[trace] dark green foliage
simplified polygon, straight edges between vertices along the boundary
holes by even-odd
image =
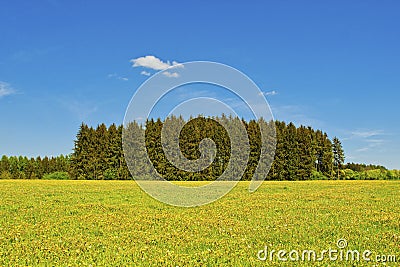
[[[379,165],[374,165],[370,164],[370,165],[355,163],[348,163],[343,166],[343,169],[348,169],[352,170],[356,172],[360,172],[365,171],[379,169],[383,171],[386,171],[387,169],[386,167]]]
[[[3,155],[0,161],[0,179],[41,179],[44,175],[55,172],[69,172],[69,157],[61,155],[62,156],[47,158],[49,157],[40,158],[42,157],[32,158],[23,157],[21,156],[17,157],[13,156],[9,157]]]
[[[400,179],[400,171],[398,170],[388,170],[385,168],[378,168],[383,166],[377,166],[377,168],[370,168],[370,167],[375,165],[369,165],[369,167],[366,167],[364,164],[360,164],[361,166],[364,165],[366,168],[363,169],[359,171],[354,171],[351,169],[343,169],[339,172],[341,172],[341,176],[343,179],[350,180],[396,180]]]
[[[336,168],[336,170],[337,178],[340,179],[340,170],[344,162],[345,157],[341,142],[337,137],[335,137],[333,138],[332,149],[334,159],[333,163]]]
[[[296,176],[301,180],[308,180],[310,177],[313,171],[317,171],[314,168],[314,162],[316,162],[316,158],[313,152],[312,139],[312,132],[304,126],[302,126],[297,129],[297,137],[296,137],[298,161]]]
[[[312,172],[310,178],[312,180],[326,180],[329,178],[327,177],[320,172],[319,172],[315,170],[313,171]]]
[[[67,180],[71,178],[67,172],[61,172],[57,171],[59,172],[48,173],[50,174],[45,174],[42,179],[49,180]]]
[[[147,122],[145,131],[146,135],[146,146],[149,158],[158,173],[167,180],[188,180],[192,181],[201,180],[213,180],[221,175],[228,165],[231,153],[231,146],[228,134],[222,125],[210,118],[199,117],[191,120],[184,125],[179,135],[179,147],[183,155],[190,160],[196,160],[200,158],[201,154],[199,147],[200,142],[205,138],[214,140],[216,147],[216,153],[214,161],[205,169],[197,172],[188,172],[175,167],[167,158],[164,152],[161,139],[161,135],[163,124],[160,120]],[[179,128],[181,118],[171,117],[168,122],[172,130]]]
[[[108,128],[103,124],[98,125],[96,129],[95,129],[84,124],[82,124],[75,140],[75,145],[74,152],[71,156],[70,168],[69,172],[71,177],[75,179],[104,180],[103,179],[113,180],[118,179],[130,179],[130,175],[124,160],[122,146],[122,126],[118,127],[114,124],[113,124]]]
[[[250,152],[249,158],[243,179],[246,180],[251,180],[253,176],[259,162],[261,149],[261,133],[257,123],[253,120],[252,120],[248,123],[244,120],[242,120],[242,122],[246,127],[247,132],[249,140]]]
[[[82,123],[79,130],[75,141],[74,152],[69,156],[35,158],[3,156],[0,161],[0,179],[80,179],[113,180],[133,179],[126,163],[128,163],[135,177],[147,177],[153,174],[150,162],[154,165],[157,172],[167,180],[193,181],[200,180],[214,180],[223,174],[231,159],[231,155],[243,148],[232,145],[239,140],[230,140],[228,133],[224,126],[228,127],[230,131],[237,133],[240,124],[244,125],[247,135],[250,148],[248,161],[240,160],[232,166],[237,169],[241,166],[245,166],[245,171],[241,180],[251,180],[256,173],[261,153],[261,124],[271,128],[275,123],[276,135],[276,143],[271,136],[267,136],[267,152],[276,147],[274,159],[266,180],[288,180],[333,179],[337,177],[344,179],[399,179],[400,175],[399,170],[388,171],[385,167],[380,166],[350,163],[344,164],[344,153],[339,139],[334,138],[332,143],[325,132],[302,126],[297,127],[292,123],[287,124],[279,121],[269,122],[251,120],[247,121],[223,115],[219,118],[211,118],[197,117],[187,122],[181,117],[169,117],[164,122],[159,119],[147,121],[145,127],[135,122],[131,123],[125,128],[113,124],[107,128],[103,123],[94,128]],[[201,156],[199,144],[206,138],[213,140],[216,148],[216,153],[213,161],[203,170],[196,172],[189,172],[178,168],[168,160],[164,150],[161,135],[163,128],[168,122],[169,127],[164,127],[166,131],[180,133],[175,140],[182,154],[189,160],[196,160]],[[138,149],[140,142],[145,142],[146,150]],[[124,144],[122,144],[122,134],[126,135]],[[164,141],[164,146],[169,147],[169,143]]]
[[[160,119],[147,121],[145,131],[143,128],[145,138],[147,153],[153,165],[159,174],[168,180],[214,180],[224,172],[230,159],[231,150],[229,137],[224,128],[214,119],[201,117],[191,120],[186,124],[182,118],[171,117],[164,123],[184,125],[179,137],[179,146],[182,154],[192,161],[200,157],[199,144],[202,139],[209,138],[215,142],[217,149],[216,157],[209,167],[199,172],[187,172],[177,168],[167,160],[162,144],[161,135],[163,123]],[[315,131],[310,127],[301,126],[297,129],[293,122],[287,125],[283,122],[275,121],[276,131],[276,151],[274,160],[266,180],[309,180],[318,171],[318,177],[325,178],[331,178],[333,157],[332,144],[326,134],[320,131]],[[259,122],[252,120],[248,122],[242,120],[247,132],[250,147],[249,160],[239,164],[247,164],[242,180],[251,180],[260,160],[261,146],[261,135]],[[237,119],[224,117],[218,119],[227,121],[228,125]],[[135,127],[140,132],[136,122],[127,127]],[[138,158],[128,164],[137,164]],[[150,172],[145,168],[144,173]],[[232,149],[241,149],[233,147]]]

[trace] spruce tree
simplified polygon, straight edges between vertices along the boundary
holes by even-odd
[[[336,137],[333,138],[332,150],[334,158],[333,157],[334,166],[336,167],[337,171],[337,178],[340,179],[340,169],[343,163],[345,158],[344,153],[340,140]]]

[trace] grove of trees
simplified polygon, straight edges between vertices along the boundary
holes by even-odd
[[[161,137],[163,126],[166,122],[159,119],[146,121],[145,126],[133,121],[125,129],[121,126],[101,124],[94,128],[82,123],[80,127],[75,141],[74,152],[69,156],[27,158],[27,157],[3,156],[0,161],[0,179],[65,179],[122,180],[132,179],[125,160],[122,141],[122,136],[125,130],[130,136],[124,148],[135,146],[136,136],[145,136],[146,150],[138,153],[127,159],[128,163],[135,165],[135,176],[151,174],[151,170],[146,162],[148,156],[158,173],[168,180],[214,180],[222,174],[227,167],[232,152],[240,148],[231,147],[231,141],[226,131],[218,121],[222,120],[227,122],[235,130],[235,123],[243,123],[248,136],[250,151],[247,163],[239,162],[234,164],[247,164],[242,180],[250,180],[255,172],[261,153],[261,136],[260,125],[275,126],[276,136],[276,143],[272,139],[267,142],[269,146],[276,145],[276,149],[272,165],[265,180],[298,180],[321,179],[400,179],[400,172],[396,170],[387,170],[385,167],[352,163],[344,164],[344,152],[339,139],[335,137],[331,141],[325,132],[308,127],[302,126],[297,127],[292,123],[287,124],[281,121],[267,122],[252,120],[248,121],[223,116],[219,118],[206,118],[200,117],[186,121],[181,117],[172,117],[166,118],[171,125],[184,125],[179,136],[179,147],[183,155],[191,160],[198,159],[201,155],[198,144],[205,138],[213,139],[217,149],[214,160],[207,168],[198,172],[188,172],[175,167],[167,158],[164,152]]]
[[[41,179],[47,175],[57,173],[63,173],[65,178],[65,174],[69,172],[70,168],[70,157],[62,155],[55,157],[43,157],[29,158],[21,156],[14,156],[8,157],[3,155],[0,161],[0,179]]]

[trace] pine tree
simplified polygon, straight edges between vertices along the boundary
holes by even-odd
[[[91,145],[93,137],[92,133],[93,129],[89,128],[86,124],[82,123],[78,132],[75,142],[74,151],[71,156],[71,160],[70,175],[75,179],[89,179],[89,173],[91,165],[90,159],[91,157],[90,152],[91,154]],[[43,161],[44,168],[48,170],[47,164],[48,158],[46,157]]]
[[[294,124],[293,123],[289,123],[287,127],[287,130],[285,138],[285,150],[286,156],[284,166],[286,170],[287,174],[286,180],[297,180],[297,171],[299,167],[299,154],[297,140],[297,130]]]
[[[3,155],[0,162],[0,175],[3,172],[9,172],[9,170],[10,166],[8,157],[5,155]]]
[[[314,164],[315,160],[313,152],[312,141],[312,134],[310,130],[303,126],[300,126],[297,131],[297,144],[298,148],[299,162],[297,172],[297,177],[301,180],[305,180],[309,179],[314,169]]]
[[[36,164],[36,168],[35,175],[37,179],[41,179],[43,176],[44,175],[43,166],[42,160],[40,156],[38,156],[35,160]]]
[[[0,161],[0,178],[7,179],[13,178],[12,177],[10,170],[10,163],[9,158],[5,155],[3,155]]]
[[[340,176],[340,169],[343,163],[345,158],[344,153],[340,140],[336,137],[333,138],[332,150],[334,158],[334,165],[337,169],[337,177],[339,180]]]
[[[119,173],[120,169],[120,162],[119,158],[122,156],[120,152],[121,152],[121,146],[120,141],[121,137],[115,124],[113,124],[108,128],[107,143],[107,148],[105,152],[106,161],[107,167],[104,174],[104,178],[107,179],[118,179],[122,178]]]

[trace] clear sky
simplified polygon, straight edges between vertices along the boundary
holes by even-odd
[[[348,161],[379,164],[400,170],[400,126],[398,122],[400,89],[400,1],[390,1],[195,1],[63,1],[59,0],[35,1],[3,1],[0,5],[0,124],[0,154],[36,156],[66,154],[71,153],[75,136],[82,121],[94,126],[101,122],[122,124],[126,107],[136,89],[163,64],[201,60],[220,62],[239,69],[251,78],[265,93],[276,119],[308,125],[326,131],[330,137],[337,136],[342,140]],[[152,55],[151,66],[142,61],[130,60]]]

